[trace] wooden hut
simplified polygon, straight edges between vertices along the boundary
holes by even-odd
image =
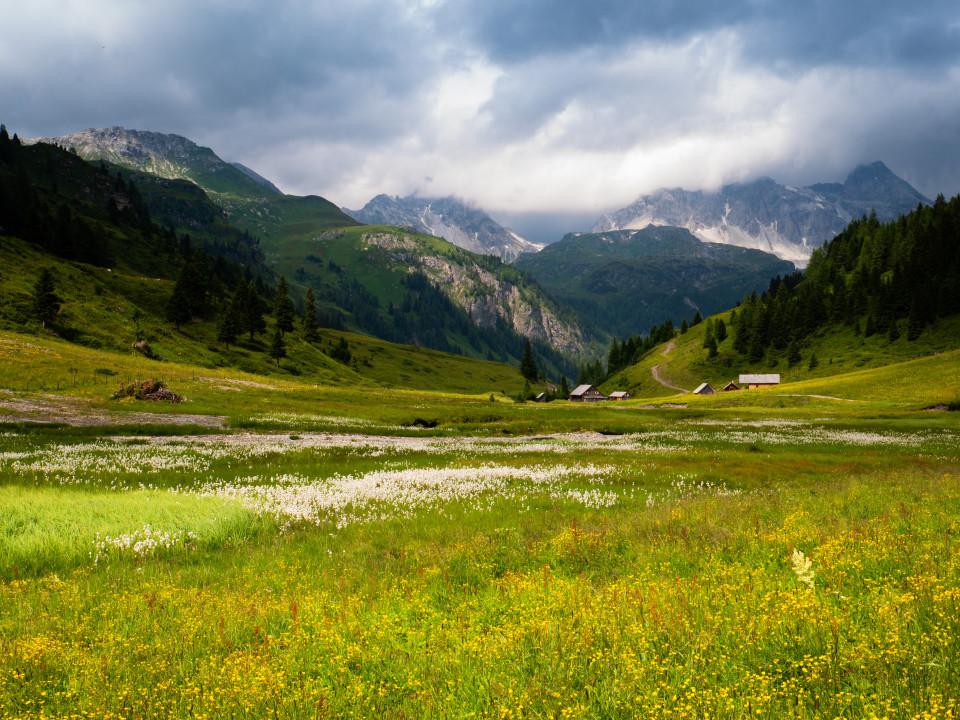
[[[609,400],[609,398],[598,390],[595,386],[587,384],[577,386],[570,394],[570,401],[575,402],[596,402]]]
[[[739,383],[740,387],[745,387],[749,389],[768,387],[780,384],[780,374],[741,374],[739,377]]]
[[[705,382],[700,385],[694,390],[694,394],[703,395],[711,395],[717,393],[716,389],[712,387],[709,383]]]

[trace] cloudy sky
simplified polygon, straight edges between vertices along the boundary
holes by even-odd
[[[292,194],[320,194],[339,204],[358,209],[375,194],[458,195],[475,202],[499,219],[584,218],[583,224],[658,187],[708,188],[767,175],[795,185],[840,180],[858,163],[880,160],[927,195],[960,193],[960,5],[954,0],[724,0],[356,0],[316,2],[290,0],[32,0],[5,7],[0,32],[0,120],[23,137],[58,135],[113,125],[185,135],[230,161],[242,161]]]

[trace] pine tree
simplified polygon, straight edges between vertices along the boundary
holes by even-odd
[[[521,375],[529,381],[536,381],[539,375],[539,370],[535,359],[533,355],[531,342],[527,338],[525,345],[522,358],[519,367]]]
[[[52,270],[45,267],[41,272],[34,286],[32,305],[33,313],[41,323],[42,327],[46,328],[47,323],[52,323],[58,315],[62,301],[56,294],[55,282]]]
[[[694,326],[702,322],[703,319],[701,314],[699,310],[697,310],[693,319],[692,324]]]
[[[819,363],[814,353],[812,351],[808,364],[808,370],[813,370],[818,367]]]
[[[341,337],[338,344],[333,348],[329,354],[331,358],[345,365],[349,364],[351,360],[351,355],[348,344],[345,338]]]
[[[712,328],[709,323],[705,326],[704,337],[702,344],[702,346],[705,350],[709,348],[712,343],[715,350],[716,346],[712,330]]]
[[[792,367],[801,361],[801,355],[799,347],[799,343],[794,339],[790,344],[788,351],[787,362],[788,360],[788,366]]]
[[[167,319],[175,324],[177,331],[179,331],[181,324],[190,319],[191,315],[189,301],[185,292],[183,283],[178,280],[174,287],[173,292],[166,306],[166,313]]]
[[[256,334],[266,331],[266,327],[259,296],[253,284],[245,279],[237,290],[237,297],[239,304],[240,331],[249,333],[250,342]]]
[[[680,329],[680,335],[684,334],[688,331],[689,327],[686,318],[683,318]]]
[[[301,324],[304,340],[311,343],[315,342],[319,339],[315,299],[312,287],[307,290],[303,317]]]
[[[236,342],[240,331],[238,313],[238,308],[235,302],[225,303],[218,322],[217,333],[217,339],[225,344],[227,350],[229,350],[230,344]]]
[[[714,327],[716,340],[720,343],[727,338],[727,329],[724,321],[719,317],[716,322]]]
[[[277,285],[273,313],[275,319],[282,336],[287,332],[292,331],[294,327],[295,311],[293,304],[289,297],[289,291],[287,281],[282,274]]]
[[[711,359],[718,355],[718,351],[716,342],[712,334],[710,334],[705,345],[708,352],[708,358]]]
[[[888,339],[891,343],[895,341],[900,338],[900,333],[896,319],[891,319],[890,325],[888,331]]]
[[[570,388],[566,377],[565,375],[561,377],[561,382],[559,388],[557,392],[557,397],[561,399],[569,399],[570,393]]]
[[[284,358],[287,354],[281,331],[278,327],[275,327],[268,352],[269,357],[270,357],[276,361],[277,369],[279,369],[279,365],[280,359]]]

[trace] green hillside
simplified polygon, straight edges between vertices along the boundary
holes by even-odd
[[[74,147],[81,156],[131,171],[155,221],[221,252],[221,245],[237,235],[262,253],[273,278],[285,275],[299,304],[309,287],[315,291],[323,324],[335,329],[344,328],[399,343],[408,343],[483,359],[517,364],[527,338],[533,343],[540,364],[550,377],[575,373],[576,357],[598,353],[606,333],[585,326],[573,311],[559,305],[523,273],[430,236],[389,227],[364,228],[329,201],[315,196],[299,197],[284,195],[258,182],[206,149],[178,136],[113,128],[89,130],[55,140]],[[242,265],[245,257],[230,256]]]
[[[849,328],[833,327],[808,338],[801,351],[801,360],[791,366],[783,355],[754,364],[735,350],[732,334],[718,344],[718,355],[714,358],[708,358],[709,351],[703,347],[707,329],[721,320],[730,326],[730,311],[711,317],[668,342],[657,346],[641,358],[639,362],[618,373],[601,386],[604,390],[627,389],[636,397],[664,397],[676,395],[681,391],[662,384],[655,379],[652,370],[657,367],[657,373],[663,381],[690,392],[705,381],[718,388],[745,373],[779,373],[783,383],[815,381],[822,384],[830,384],[832,377],[868,369],[879,369],[920,358],[953,352],[953,362],[960,363],[955,351],[960,349],[960,315],[938,321],[929,327],[914,342],[902,337],[891,343],[886,336],[874,335],[867,338]],[[818,358],[814,368],[810,367],[810,357]],[[918,393],[928,391],[914,386],[912,391]],[[877,389],[878,395],[891,390]]]
[[[683,228],[649,227],[639,231],[629,230],[599,233],[573,233],[535,254],[522,256],[515,264],[530,273],[557,297],[608,331],[621,337],[639,333],[670,318],[678,325],[683,318],[691,318],[698,309],[704,315],[732,306],[747,291],[764,289],[772,276],[793,271],[794,265],[762,251],[699,241]]]

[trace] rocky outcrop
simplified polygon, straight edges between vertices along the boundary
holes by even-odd
[[[442,238],[463,249],[480,254],[497,256],[507,263],[524,253],[537,252],[543,245],[531,242],[497,223],[485,212],[454,197],[436,198],[426,198],[411,196],[403,198],[378,195],[360,210],[342,209],[346,214],[365,224],[409,227],[416,231]]]
[[[589,342],[580,324],[565,317],[559,306],[541,291],[535,283],[523,285],[504,278],[472,259],[469,253],[449,254],[432,252],[414,235],[384,232],[365,233],[362,237],[367,246],[387,252],[397,264],[411,272],[418,270],[429,277],[481,327],[495,327],[498,322],[504,322],[519,334],[532,340],[542,340],[563,352],[580,354],[588,349]],[[518,274],[514,269],[508,269],[507,275]]]
[[[650,226],[673,226],[685,228],[702,241],[759,249],[790,261],[800,267],[805,266],[813,250],[842,231],[852,219],[867,215],[875,210],[880,221],[891,220],[916,208],[919,203],[929,204],[929,200],[892,172],[881,162],[860,166],[851,172],[844,183],[825,183],[796,189],[766,177],[748,184],[726,185],[717,192],[689,191],[681,189],[663,189],[639,198],[629,206],[611,214],[602,216],[593,226],[592,232],[644,228]]]

